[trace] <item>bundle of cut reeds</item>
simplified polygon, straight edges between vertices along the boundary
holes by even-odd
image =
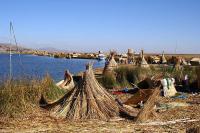
[[[143,122],[149,119],[150,116],[152,112],[156,102],[157,102],[158,97],[160,94],[160,90],[159,88],[155,88],[154,92],[152,94],[148,99],[144,105],[143,109],[140,111],[136,119],[137,122]]]
[[[99,84],[94,75],[91,65],[87,65],[86,70],[82,79],[73,89],[62,98],[55,102],[51,104],[48,104],[45,106],[51,109],[51,113],[53,116],[70,119],[70,120],[89,119],[96,119],[107,120],[113,117],[118,116],[120,115],[120,111],[126,111],[126,109],[122,109],[123,107],[121,106],[116,102],[114,97],[109,93]],[[133,115],[138,115],[133,113],[135,112],[133,111],[132,111]],[[127,114],[131,111],[127,112]]]

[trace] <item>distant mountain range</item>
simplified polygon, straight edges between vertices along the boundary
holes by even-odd
[[[30,51],[33,49],[23,47],[21,46],[17,46],[12,44],[4,43],[0,43],[0,52],[6,52],[10,50],[11,47],[11,51],[19,51],[17,50],[22,51]]]
[[[12,44],[11,45],[8,43],[1,43],[0,41],[0,53],[9,52],[11,47],[11,51],[17,52],[18,51],[26,53],[27,51],[27,53],[31,53],[37,51],[42,51],[53,52],[51,53],[56,52],[78,52],[76,51],[70,51],[63,49],[59,49],[51,47],[47,47],[35,49],[31,48],[27,48],[20,45],[17,46]],[[199,57],[199,54],[186,54],[182,53],[176,54],[169,53],[165,53],[165,55],[198,55]],[[144,53],[147,55],[158,55],[161,53]],[[82,53],[84,53],[83,51]],[[137,54],[139,54],[138,52]]]
[[[22,46],[17,46],[12,44],[6,43],[0,43],[0,52],[6,52],[10,51],[10,49],[11,47],[11,51],[16,51],[17,53],[18,50],[22,52],[33,51],[40,51],[55,52],[68,52],[70,51],[58,49],[51,47],[40,48],[36,49],[26,48]]]
[[[43,48],[36,49],[38,50],[52,52],[69,52],[67,50],[55,49],[57,48],[50,47],[47,47]]]

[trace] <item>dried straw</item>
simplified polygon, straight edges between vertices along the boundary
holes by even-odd
[[[96,119],[107,120],[113,117],[120,116],[121,111],[131,115],[136,116],[138,112],[134,110],[129,110],[118,104],[113,96],[106,91],[98,82],[95,77],[91,65],[87,65],[86,70],[84,73],[82,80],[68,93],[62,98],[57,101],[50,104],[48,104],[44,106],[43,107],[51,109],[51,114],[56,117],[66,118],[71,120],[90,119]]]
[[[154,107],[159,95],[160,95],[160,90],[159,88],[155,88],[154,92],[152,94],[148,99],[146,103],[145,103],[143,108],[139,113],[136,119],[136,122],[144,122],[149,119],[150,116],[152,112]]]

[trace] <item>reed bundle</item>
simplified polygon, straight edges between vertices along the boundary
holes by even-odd
[[[51,114],[56,117],[66,118],[71,120],[88,119],[96,119],[107,120],[111,118],[116,116],[120,116],[120,111],[125,111],[128,109],[122,109],[123,107],[118,104],[113,96],[106,91],[98,82],[95,77],[91,65],[87,65],[86,70],[84,73],[82,80],[68,93],[62,98],[55,102],[51,104],[48,104],[47,107],[51,109]],[[134,115],[134,111],[132,111],[133,116]],[[129,114],[130,110],[129,113],[127,110],[127,114]],[[137,115],[136,113],[135,116]]]
[[[150,116],[152,112],[156,102],[157,102],[158,97],[160,94],[160,90],[159,88],[155,88],[154,92],[152,94],[148,99],[146,103],[145,103],[143,108],[139,113],[136,120],[138,122],[143,122],[149,119]]]

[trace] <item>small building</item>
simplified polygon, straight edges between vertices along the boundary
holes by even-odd
[[[164,55],[164,50],[161,57],[161,64],[167,64],[167,61]]]
[[[144,68],[149,68],[149,65],[145,59],[144,55],[144,51],[142,49],[141,53],[141,57],[140,66]]]
[[[109,72],[115,69],[115,67],[116,69],[118,65],[114,58],[114,55],[111,55],[110,59],[109,59],[104,68],[103,74],[104,73]]]
[[[193,66],[199,66],[200,64],[200,58],[193,58],[190,60],[190,64]]]
[[[135,64],[134,56],[134,52],[133,49],[128,49],[127,56],[127,60],[128,64]]]

